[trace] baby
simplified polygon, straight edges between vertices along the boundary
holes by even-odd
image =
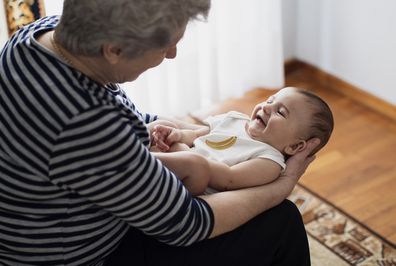
[[[261,185],[271,182],[278,177],[285,168],[285,160],[296,153],[305,149],[308,140],[312,138],[320,138],[320,145],[313,151],[312,155],[320,150],[328,141],[333,129],[333,115],[328,105],[320,98],[311,92],[292,87],[285,87],[255,107],[250,118],[245,114],[233,111],[223,114],[207,118],[204,125],[189,129],[178,128],[170,123],[158,121],[152,128],[153,150],[164,152],[189,150],[200,154],[208,159],[208,164],[200,167],[207,168],[208,172],[193,173],[186,164],[182,162],[178,163],[178,158],[173,156],[169,153],[163,153],[157,157],[180,178],[192,194],[210,193],[216,191],[223,191]],[[184,157],[190,154],[186,153]]]

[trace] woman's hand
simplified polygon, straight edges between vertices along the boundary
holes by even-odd
[[[315,156],[309,156],[316,146],[319,145],[320,141],[318,138],[314,138],[307,141],[307,145],[305,149],[297,153],[291,157],[286,161],[286,169],[279,178],[283,178],[288,180],[292,182],[293,188],[300,178],[305,172],[309,165],[315,158]]]

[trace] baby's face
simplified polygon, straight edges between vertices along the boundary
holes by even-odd
[[[269,97],[268,100],[257,105],[253,110],[250,122],[246,126],[247,133],[255,140],[267,143],[271,145],[280,151],[289,154],[285,149],[287,146],[294,145],[302,140],[306,140],[307,136],[307,130],[312,111],[307,103],[304,95],[298,92],[295,88],[288,87],[283,89],[282,89],[275,94]]]

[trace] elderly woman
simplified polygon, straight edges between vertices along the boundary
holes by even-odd
[[[188,22],[193,19],[206,16],[210,5],[209,0],[65,0],[62,17],[46,17],[20,30],[8,41],[1,54],[0,83],[0,265],[124,265],[203,265],[208,262],[220,265],[309,265],[309,256],[306,235],[299,213],[293,204],[284,200],[312,160],[308,155],[317,143],[311,140],[308,149],[292,157],[287,163],[287,171],[273,183],[264,186],[197,197],[192,197],[175,175],[163,166],[149,151],[150,140],[146,125],[158,117],[139,112],[117,83],[135,80],[142,72],[176,56],[176,45],[183,35]],[[186,167],[199,168],[186,162]]]

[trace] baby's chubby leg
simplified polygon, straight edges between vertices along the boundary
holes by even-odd
[[[205,190],[209,182],[209,178],[210,174],[209,164],[206,158],[196,153],[189,151],[179,151],[181,152],[165,153],[153,153],[153,155],[159,159],[164,165],[177,175],[189,191],[194,195],[201,195]]]

